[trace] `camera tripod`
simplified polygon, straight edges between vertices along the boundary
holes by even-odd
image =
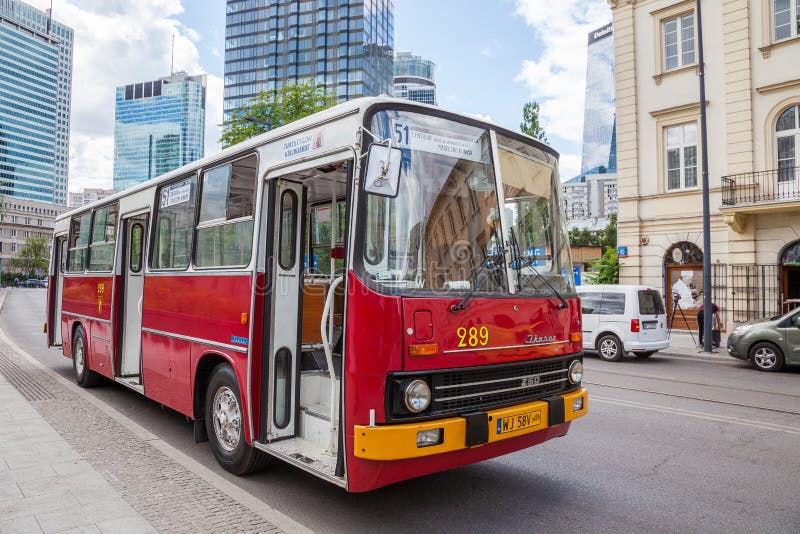
[[[691,326],[686,317],[682,308],[679,303],[680,299],[680,295],[676,293],[673,296],[673,306],[669,320],[668,324],[667,337],[670,338],[672,329],[677,310],[681,312],[680,313],[689,330],[690,335],[692,339],[693,343],[697,344],[692,331]]]

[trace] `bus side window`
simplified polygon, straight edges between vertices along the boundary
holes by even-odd
[[[89,246],[89,271],[102,272],[110,272],[113,267],[118,209],[118,205],[113,205],[95,210],[93,220],[91,236],[91,242]]]
[[[196,202],[196,176],[191,176],[161,187],[157,193],[158,207],[154,240],[150,262],[153,269],[177,269],[184,270],[188,267],[192,244]]]
[[[256,180],[258,161],[254,154],[238,160],[202,172],[200,210],[197,228],[197,245],[195,253],[195,265],[200,268],[245,266],[250,262],[253,237],[253,216],[256,191]]]
[[[67,264],[67,271],[71,273],[84,272],[88,253],[88,249],[91,220],[91,211],[72,218],[70,226],[69,241],[69,248]]]

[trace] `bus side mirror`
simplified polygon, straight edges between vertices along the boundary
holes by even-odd
[[[374,144],[369,147],[367,166],[363,187],[366,192],[382,196],[395,198],[398,193],[401,168],[402,153],[401,149]]]

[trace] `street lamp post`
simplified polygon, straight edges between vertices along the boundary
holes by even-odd
[[[702,176],[702,198],[703,212],[702,216],[703,228],[703,281],[704,293],[703,306],[704,310],[703,333],[703,352],[712,352],[712,324],[714,316],[712,308],[711,248],[710,225],[709,179],[708,166],[707,131],[703,41],[701,7],[701,0],[696,0],[696,11],[698,38],[698,51],[700,98],[701,146]]]

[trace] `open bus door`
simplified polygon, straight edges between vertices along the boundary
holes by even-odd
[[[270,200],[274,205],[275,218],[274,222],[275,234],[272,270],[272,296],[272,339],[269,345],[268,384],[269,406],[267,421],[267,435],[269,440],[296,436],[297,426],[296,414],[298,393],[297,389],[300,345],[298,319],[301,295],[303,259],[302,252],[303,237],[302,218],[304,202],[304,187],[300,184],[284,180],[277,180],[274,188],[275,194]]]
[[[52,263],[52,277],[50,283],[53,287],[48,287],[48,293],[51,300],[51,304],[48,308],[50,314],[49,318],[49,326],[47,329],[48,346],[62,347],[62,305],[64,274],[66,266],[67,248],[67,239],[66,235],[56,236],[55,246],[53,247],[54,257]]]

